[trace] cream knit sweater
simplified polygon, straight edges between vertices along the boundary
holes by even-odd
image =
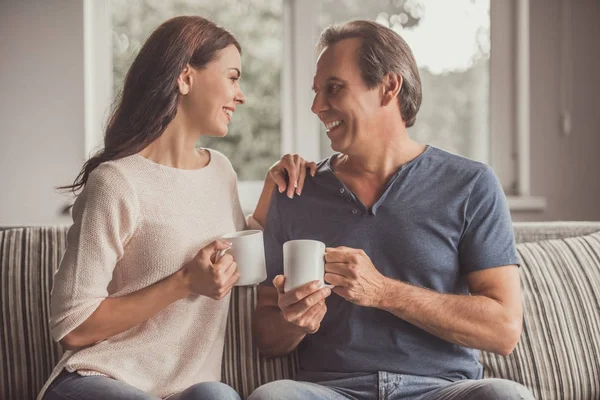
[[[89,317],[106,297],[122,296],[142,289],[176,272],[202,248],[221,235],[246,228],[238,197],[236,176],[228,158],[211,149],[211,160],[202,170],[183,170],[160,165],[137,155],[101,164],[91,173],[87,184],[75,203],[73,210],[74,223],[68,233],[68,245],[59,269],[54,276],[54,285],[51,296],[51,334],[58,341]],[[85,375],[106,375],[163,398],[183,390],[201,381],[220,381],[223,345],[230,296],[218,301],[202,296],[191,296],[172,304],[145,322],[122,333],[75,352],[66,351],[37,399],[41,399],[47,387],[64,368]]]

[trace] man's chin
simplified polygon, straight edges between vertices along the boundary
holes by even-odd
[[[332,140],[330,137],[330,148],[335,152],[341,153],[345,153],[345,151],[347,147],[341,140]]]

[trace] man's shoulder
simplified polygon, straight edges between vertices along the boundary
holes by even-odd
[[[436,148],[430,148],[429,155],[424,161],[419,169],[422,175],[423,180],[431,182],[435,188],[446,187],[453,188],[453,192],[460,188],[468,190],[479,180],[481,176],[494,175],[492,169],[484,163],[477,161],[443,150]]]
[[[276,188],[272,198],[272,201],[278,208],[288,210],[292,209],[296,210],[300,208],[313,207],[316,202],[320,202],[331,195],[335,188],[336,177],[331,170],[331,159],[333,156],[317,162],[317,170],[314,177],[308,174],[305,179],[303,188],[300,196],[296,195],[290,199],[285,191],[281,194]]]
[[[479,175],[489,168],[489,166],[482,162],[478,161],[453,153],[438,148],[432,147],[431,150],[431,154],[429,158],[435,167],[439,167],[439,171],[442,173],[450,173],[455,174],[455,173],[471,175]]]

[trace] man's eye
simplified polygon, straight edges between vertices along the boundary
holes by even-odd
[[[334,94],[340,91],[341,86],[336,84],[332,84],[328,86],[328,92]]]

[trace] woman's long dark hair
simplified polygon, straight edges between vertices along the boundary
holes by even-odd
[[[159,137],[176,115],[179,93],[177,83],[177,79],[188,63],[197,70],[203,68],[216,57],[217,52],[231,45],[235,45],[241,54],[241,46],[230,32],[208,20],[198,16],[181,16],[170,19],[158,27],[145,42],[127,73],[121,95],[108,121],[104,139],[104,148],[86,162],[72,185],[60,187],[75,193],[84,187],[91,172],[103,162],[122,158],[139,152]]]

